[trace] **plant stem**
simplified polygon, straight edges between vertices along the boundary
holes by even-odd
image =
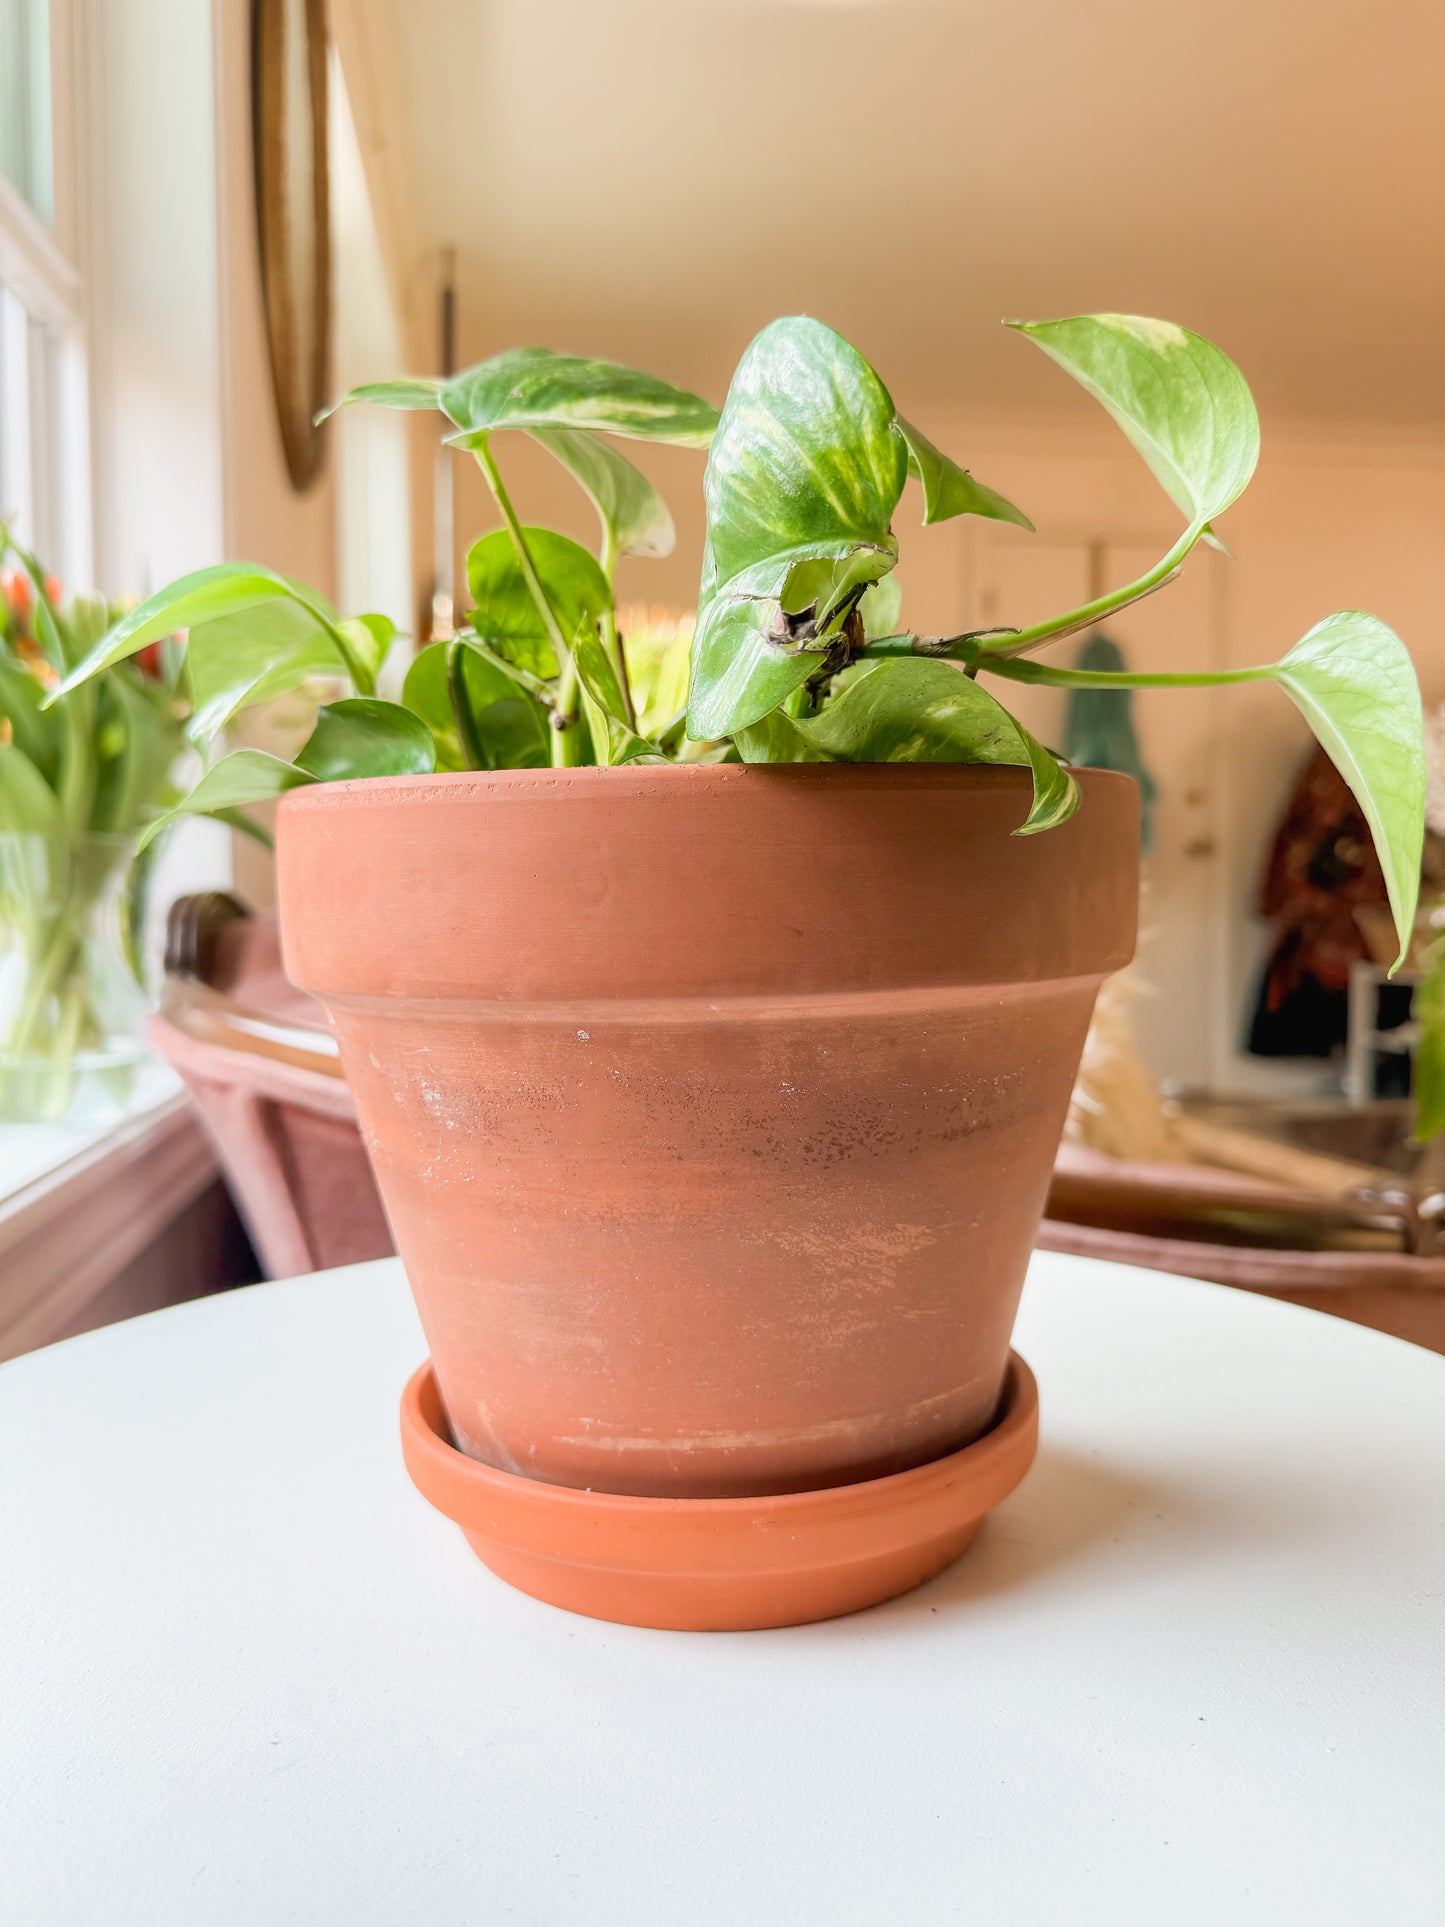
[[[557,697],[553,720],[552,767],[575,767],[581,760],[582,746],[579,741],[580,686],[568,644],[536,570],[517,515],[486,436],[473,452],[486,477],[509,533],[522,575],[558,661]]]
[[[1113,672],[1072,670],[1041,663],[984,658],[976,666],[986,673],[1021,683],[1068,688],[1101,688],[1199,687],[1270,680],[1276,677],[1277,665],[1256,666],[1227,671],[1199,672]]]
[[[1063,614],[979,645],[974,658],[981,666],[995,658],[1010,658],[1088,627],[1165,586],[1203,535],[1203,527],[1191,525],[1156,566],[1134,582]]]
[[[522,575],[558,660],[559,667],[571,653],[558,620],[541,582],[526,542],[523,530],[487,438],[474,451],[478,463],[482,468],[507,527]]]
[[[59,782],[57,786],[58,798],[70,834],[77,837],[87,828],[95,795],[96,775],[94,747],[96,692],[94,685],[70,692],[58,706],[63,730]]]
[[[581,689],[574,661],[569,654],[563,660],[557,686],[556,706],[553,714],[551,736],[551,763],[554,768],[577,767],[584,762],[588,745],[584,718],[581,711]]]
[[[600,616],[600,629],[603,646],[612,664],[622,697],[625,721],[635,732],[638,727],[636,710],[622,640],[618,634],[616,622],[614,577],[617,558],[615,535],[609,523],[604,522],[602,543],[599,561],[609,589],[609,605]]]
[[[920,636],[911,632],[869,640],[857,654],[858,660],[891,660],[914,657],[936,660],[971,660],[974,653],[976,637],[972,631],[953,637]]]
[[[78,904],[72,912],[62,911],[48,929],[41,945],[34,946],[30,952],[37,959],[28,972],[19,1010],[10,1030],[7,1048],[12,1055],[22,1057],[41,1047],[33,1041],[40,1031],[47,1004],[74,965],[81,941],[78,933],[83,921],[84,911]]]
[[[871,640],[857,654],[865,659],[883,660],[904,657],[957,661],[967,666],[970,673],[982,669],[1004,674],[1002,665],[1025,652],[1095,625],[1105,617],[1146,597],[1169,584],[1203,531],[1190,528],[1155,567],[1134,582],[1061,615],[1023,629],[999,628],[968,631],[951,636],[926,636],[903,634]],[[1046,676],[1021,675],[1015,680],[1044,681]],[[1118,679],[1133,682],[1132,676]]]
[[[499,654],[471,629],[463,629],[455,638],[505,675],[544,706],[550,708],[555,701],[555,690],[552,683],[530,672]]]

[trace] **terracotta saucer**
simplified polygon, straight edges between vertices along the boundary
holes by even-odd
[[[453,1447],[431,1365],[424,1364],[407,1383],[400,1412],[406,1468],[422,1495],[461,1528],[477,1555],[503,1580],[548,1603],[596,1618],[664,1630],[747,1630],[798,1624],[853,1612],[905,1592],[941,1571],[970,1544],[988,1511],[1016,1488],[1034,1459],[1038,1428],[1038,1389],[1027,1363],[1011,1352],[999,1418],[988,1434],[943,1458],[895,1475],[850,1485],[772,1497],[682,1500],[590,1492],[532,1481],[474,1461]]]

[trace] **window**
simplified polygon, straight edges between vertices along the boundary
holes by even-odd
[[[52,136],[59,76],[53,69],[49,0],[0,0],[0,512],[71,588],[90,587],[92,571],[89,508],[88,415],[81,280],[74,261],[54,232],[56,151]]]
[[[53,212],[50,95],[49,0],[0,0],[0,169],[41,221],[49,223]]]

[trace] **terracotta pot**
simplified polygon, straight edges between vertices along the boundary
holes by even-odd
[[[943,1456],[988,1430],[998,1406],[1016,1307],[1098,982],[1132,955],[1137,887],[1137,791],[1126,778],[1086,771],[1082,811],[1063,829],[1019,839],[1030,783],[1025,772],[972,766],[832,766],[513,771],[320,786],[288,795],[279,814],[280,899],[287,970],[328,1007],[457,1446],[482,1463],[552,1485],[679,1499],[779,1494],[880,1478]]]

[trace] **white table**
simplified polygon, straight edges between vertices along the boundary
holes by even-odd
[[[271,1927],[271,1923],[600,1924],[984,1922],[991,1927],[1440,1925],[1445,1906],[1445,1359],[1328,1318],[1218,1288],[1061,1257],[1039,1256],[1018,1334],[1042,1384],[1043,1446],[1033,1473],[955,1569],[903,1601],[825,1626],[750,1635],[657,1634],[574,1618],[506,1589],[407,1484],[396,1443],[396,1396],[424,1346],[393,1262],[235,1292],[94,1333],[0,1368],[0,1916],[19,1927]]]

